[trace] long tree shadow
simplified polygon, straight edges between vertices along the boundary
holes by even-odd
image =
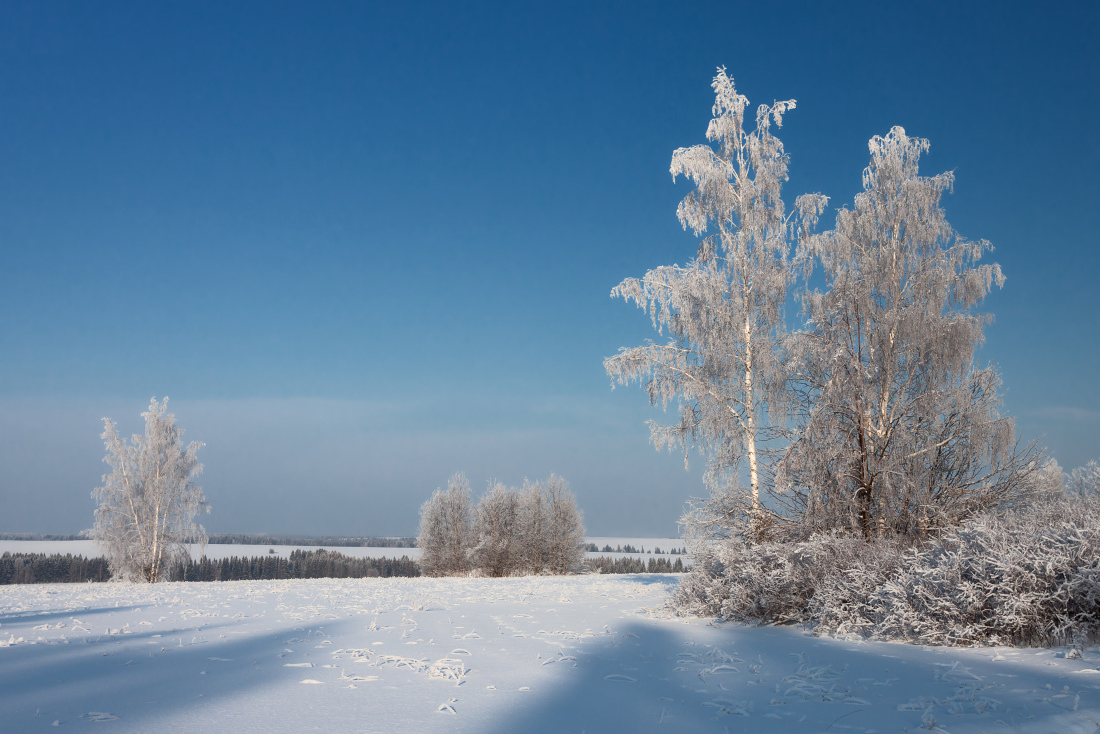
[[[194,711],[224,698],[238,696],[256,689],[301,679],[300,671],[285,668],[278,656],[284,653],[284,641],[291,634],[308,634],[317,629],[335,630],[352,620],[323,620],[316,623],[287,622],[235,639],[222,639],[222,633],[232,633],[232,623],[222,622],[178,629],[73,638],[66,644],[20,644],[0,651],[0,728],[5,732],[43,731],[55,721],[68,725],[82,718],[96,721],[104,731],[149,731],[152,724],[161,729],[177,712]],[[88,716],[91,712],[108,716]]]
[[[796,628],[761,628],[642,618],[576,651],[576,667],[562,672],[560,686],[487,730],[501,733],[602,732],[720,732],[913,731],[939,728],[956,734],[1002,728],[1019,731],[1095,732],[1100,726],[1100,677],[1074,671],[1096,669],[1100,653],[1090,652],[1084,661],[1057,661],[1053,651],[926,648],[890,643],[864,643],[814,637]]]
[[[73,617],[111,613],[136,609],[138,605],[125,605],[127,606],[75,607],[65,610],[25,610],[0,614],[0,622],[31,621],[38,623],[55,619],[66,619]]]

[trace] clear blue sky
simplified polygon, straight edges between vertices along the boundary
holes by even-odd
[[[703,493],[697,461],[686,474],[680,456],[655,453],[647,443],[647,402],[640,389],[610,389],[601,359],[653,335],[644,314],[607,295],[621,279],[692,257],[696,241],[676,223],[675,207],[688,188],[667,175],[672,150],[704,141],[715,66],[725,65],[753,104],[797,98],[781,134],[792,157],[789,197],[818,190],[840,207],[858,192],[868,138],[898,124],[933,143],[924,172],[956,171],[956,191],[945,201],[949,220],[966,237],[991,239],[1009,281],[986,305],[996,316],[981,357],[1002,366],[1007,405],[1025,439],[1041,437],[1067,469],[1100,455],[1098,177],[1099,6],[1094,3],[1017,4],[555,3],[486,4],[4,3],[0,20],[0,531],[69,532],[91,526],[91,492],[103,470],[99,418],[109,415],[134,432],[150,397],[166,395],[190,439],[203,440],[211,531],[411,534],[419,504],[455,470],[467,470],[476,489],[492,476],[512,483],[556,471],[571,480],[593,533],[671,534],[686,497]]]

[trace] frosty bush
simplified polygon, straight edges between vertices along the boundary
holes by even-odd
[[[1100,497],[1070,497],[1043,501],[998,515],[990,513],[976,518],[923,548],[909,552],[900,570],[872,591],[858,585],[858,574],[834,574],[830,587],[814,600],[812,618],[822,631],[853,632],[879,637],[899,638],[921,644],[1002,644],[1035,645],[1063,644],[1097,637],[1100,626],[1096,613],[1100,606]]]
[[[893,540],[883,540],[871,544],[859,539],[833,534],[819,536],[805,542],[779,542],[748,544],[729,542],[692,552],[693,567],[682,580],[673,600],[674,607],[682,613],[706,616],[752,624],[772,623],[777,624],[811,621],[810,605],[821,590],[837,576],[852,574],[857,578],[871,580],[872,587],[894,571],[901,559],[901,547]]]
[[[869,542],[832,534],[797,543],[728,544],[697,554],[694,567],[683,580],[673,602],[679,612],[750,623],[807,623],[817,631],[902,640],[922,644],[959,645],[982,644],[1046,645],[1085,641],[1100,634],[1100,502],[1100,495],[1049,498],[1003,512],[982,514],[922,546],[906,547],[889,538]]]

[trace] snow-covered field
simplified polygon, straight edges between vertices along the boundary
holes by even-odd
[[[798,628],[750,628],[669,617],[661,608],[676,576],[639,575],[492,579],[338,579],[138,585],[125,583],[0,586],[0,730],[17,733],[91,728],[103,732],[620,732],[858,732],[936,729],[947,731],[1095,732],[1100,724],[1100,652],[1090,647],[1081,659],[1066,659],[1063,650],[939,649],[812,637]]]
[[[206,556],[214,560],[235,556],[242,557],[265,556],[273,549],[277,555],[287,558],[294,549],[318,550],[322,547],[355,558],[408,557],[415,560],[419,558],[419,548],[381,547],[273,545],[219,544],[208,544],[205,548]],[[102,555],[92,540],[56,541],[22,541],[0,540],[0,552],[23,553],[69,554],[93,557]],[[673,562],[680,556],[667,555],[672,548],[683,548],[683,540],[670,538],[649,538],[593,537],[585,540],[596,543],[601,548],[607,545],[618,547],[628,544],[651,551],[656,547],[662,549],[666,555],[653,557],[664,557]],[[632,557],[648,559],[651,554],[625,553],[597,553],[588,553],[588,557],[604,557],[617,558]],[[192,555],[197,559],[200,554],[200,546],[193,546]]]

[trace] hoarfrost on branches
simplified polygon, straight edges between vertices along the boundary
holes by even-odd
[[[184,449],[182,442],[183,430],[176,425],[174,415],[167,412],[167,397],[159,404],[154,397],[145,413],[145,435],[133,435],[129,444],[118,435],[114,421],[104,417],[105,430],[102,435],[107,451],[104,461],[111,466],[112,472],[103,476],[103,485],[91,493],[98,503],[92,537],[103,550],[115,575],[128,579],[141,579],[152,582],[164,580],[174,563],[188,556],[187,543],[205,543],[205,531],[194,519],[201,513],[209,511],[202,490],[193,480],[203,469],[196,457],[203,443],[193,442]]]
[[[492,482],[474,509],[471,505],[469,484],[463,474],[452,476],[447,491],[437,490],[421,509],[421,523],[418,543],[421,550],[421,571],[432,576],[459,575],[474,572],[496,577],[523,574],[565,574],[580,570],[585,554],[582,515],[565,480],[555,475],[544,481],[534,482],[526,481],[520,490],[510,488],[499,482]]]
[[[680,419],[671,426],[650,422],[652,439],[657,449],[679,445],[686,453],[693,444],[707,456],[706,482],[717,495],[700,507],[699,526],[713,519],[740,518],[754,524],[757,535],[763,531],[761,492],[774,442],[785,436],[785,385],[782,366],[783,313],[792,274],[790,258],[792,243],[813,227],[827,200],[821,195],[800,196],[789,214],[780,193],[787,176],[788,156],[771,126],[781,127],[783,115],[796,106],[793,100],[758,107],[753,131],[745,130],[746,97],[738,93],[723,67],[714,78],[715,104],[706,136],[713,144],[675,150],[670,170],[674,179],[682,174],[696,185],[676,210],[682,226],[703,237],[696,258],[684,266],[661,266],[641,277],[624,279],[611,293],[647,310],[658,333],[668,333],[668,342],[624,349],[604,362],[607,372],[618,384],[643,383],[652,404],[680,401]],[[741,488],[737,470],[747,461],[749,487]]]
[[[463,473],[457,473],[450,478],[446,491],[437,489],[421,508],[421,520],[417,546],[421,549],[420,565],[423,574],[430,576],[452,575],[466,573],[469,569],[469,553],[472,543],[472,514],[469,482]]]
[[[519,567],[522,560],[519,548],[521,540],[519,536],[520,504],[517,495],[500,482],[494,482],[480,500],[475,510],[473,528],[475,543],[470,553],[474,566],[483,569],[487,575],[495,577],[507,576]]]
[[[973,312],[993,286],[1005,282],[998,265],[978,263],[991,244],[963,239],[948,223],[939,202],[953,184],[953,173],[922,178],[917,163],[930,144],[898,127],[870,141],[871,162],[863,174],[864,191],[856,196],[854,208],[839,210],[835,231],[803,241],[801,259],[821,263],[827,289],[806,292],[803,300],[808,326],[793,339],[792,373],[801,398],[798,436],[778,465],[777,502],[802,536],[836,527],[868,538],[891,534],[911,536],[959,523],[975,513],[1016,499],[1033,490],[1033,473],[1043,462],[1035,444],[1019,449],[1012,420],[1001,413],[1000,377],[993,367],[978,367],[976,353],[990,316]]]
[[[584,540],[585,532],[581,512],[577,506],[575,498],[564,479],[552,474],[543,487],[543,503],[547,510],[546,523],[546,555],[547,569],[550,573],[563,574],[578,571],[585,557]]]
[[[1066,479],[1066,490],[1081,495],[1095,495],[1100,494],[1100,464],[1095,460],[1090,460],[1086,465],[1074,469]]]

